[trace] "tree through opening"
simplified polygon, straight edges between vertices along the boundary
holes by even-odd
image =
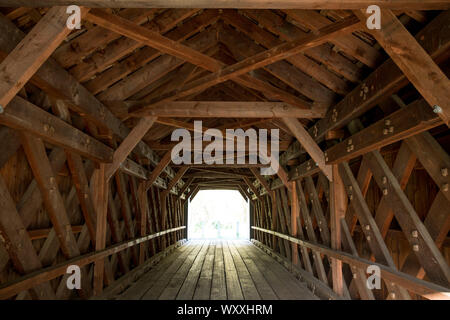
[[[189,203],[188,210],[188,239],[249,239],[249,204],[241,195],[237,190],[204,190],[199,192],[193,200]]]

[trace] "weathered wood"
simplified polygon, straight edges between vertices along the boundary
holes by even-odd
[[[77,245],[76,240],[72,232],[70,223],[65,206],[57,185],[56,178],[46,153],[45,147],[41,139],[26,134],[22,134],[22,144],[25,150],[27,157],[40,190],[48,213],[59,240],[62,251],[67,258],[73,258],[81,254]]]
[[[29,102],[19,97],[15,97],[10,103],[8,107],[3,114],[0,114],[0,123],[18,129],[23,130],[40,137],[49,142],[82,155],[95,161],[110,162],[112,159],[112,150],[86,134]]]
[[[6,108],[8,104],[40,67],[50,56],[71,31],[66,24],[68,17],[66,11],[66,7],[52,7],[45,15],[16,47],[0,65],[0,106]],[[81,13],[85,14],[89,9],[82,8]]]
[[[346,191],[348,195],[355,199],[351,203],[361,225],[364,226],[363,230],[368,244],[376,260],[377,261],[386,265],[396,270],[397,269],[390,253],[384,241],[373,217],[369,209],[359,186],[351,171],[351,170],[348,164],[344,162],[339,165],[339,173],[345,185],[347,186]],[[410,299],[408,292],[403,288],[397,286],[385,281],[388,289],[391,293],[391,297],[394,299]]]
[[[168,233],[174,232],[186,228],[183,226],[178,228],[167,230],[135,239],[123,242],[98,251],[89,253],[46,268],[35,271],[25,276],[4,284],[0,288],[0,299],[6,299],[18,293],[55,278],[66,273],[67,267],[70,265],[77,265],[81,267],[94,262],[99,261],[109,256],[146,241],[150,240]]]
[[[393,60],[388,60],[372,73],[358,86],[334,107],[329,109],[325,118],[321,120],[313,127],[309,131],[316,141],[320,141],[328,131],[340,128],[368,110],[384,99],[408,84],[407,78],[403,73],[396,65]],[[448,22],[450,15],[450,11],[445,11],[436,18],[421,31],[416,36],[417,41],[434,60],[439,62],[443,58],[445,58],[450,47],[450,39],[448,29]]]
[[[153,117],[146,117],[141,119],[138,123],[120,145],[115,151],[113,157],[113,162],[107,166],[106,178],[110,179],[132,151],[154,123],[156,119]]]
[[[284,123],[288,126],[297,139],[315,162],[319,168],[320,168],[330,181],[332,181],[332,176],[331,167],[325,163],[325,158],[324,154],[317,144],[307,131],[298,120],[289,118],[283,118]]]
[[[368,30],[376,39],[406,76],[431,106],[439,106],[442,110],[436,114],[449,126],[450,124],[450,92],[448,89],[450,86],[450,81],[444,73],[436,64],[426,51],[409,32],[392,11],[384,9],[381,13],[383,17],[380,30]],[[367,20],[368,16],[365,11],[355,11],[355,14],[363,21]]]
[[[419,100],[379,121],[348,138],[336,145],[326,151],[327,163],[334,164],[354,158],[398,141],[428,130],[441,124],[441,119],[435,114],[424,100]]]
[[[127,127],[118,119],[85,88],[77,82],[75,78],[62,68],[50,57],[36,73],[32,79],[32,82],[48,94],[68,101],[68,107],[107,131],[109,130],[122,139],[125,139],[131,130]],[[0,28],[2,36],[0,39],[0,47],[7,52],[12,51],[17,44],[25,37],[25,34],[3,15],[0,15]],[[159,162],[159,157],[145,143],[141,141],[133,152],[148,160],[155,165]],[[166,172],[169,176],[173,176],[174,174],[171,168],[166,168]]]
[[[365,156],[369,159],[368,160],[375,180],[380,188],[387,191],[386,197],[393,208],[394,214],[412,247],[417,246],[418,250],[414,251],[426,272],[428,277],[434,282],[444,286],[448,286],[450,281],[450,268],[437,247],[432,238],[404,193],[403,192],[397,180],[377,150]],[[415,236],[414,230],[418,234]],[[387,178],[387,181],[382,180]]]
[[[340,178],[339,170],[337,165],[333,165],[332,168],[333,179],[331,183],[330,192],[330,218],[331,240],[331,249],[340,250],[342,241],[341,220],[345,215],[347,207],[347,199],[345,191],[345,187],[341,177]],[[338,295],[343,296],[343,284],[342,261],[335,259],[331,259],[331,263],[333,284],[333,289]]]
[[[105,249],[106,243],[107,221],[107,217],[109,193],[109,189],[108,182],[106,178],[106,164],[100,164],[100,167],[94,171],[93,178],[93,184],[92,188],[94,193],[94,203],[96,210],[97,217],[96,218],[97,225],[96,226],[96,237],[95,246],[96,252],[98,252]],[[105,268],[105,258],[95,260],[94,269],[94,296],[101,294],[103,290],[103,284]]]
[[[0,228],[2,236],[2,243],[7,249],[15,268],[16,268],[19,273],[24,274],[41,269],[42,267],[41,263],[32,244],[31,240],[27,233],[25,228],[22,223],[19,215],[16,209],[15,204],[9,192],[2,176],[0,176],[0,208],[3,213],[7,212],[9,214],[0,214]],[[35,287],[33,290],[35,297],[41,299],[55,299],[55,294],[49,283],[44,283],[42,284],[34,284],[27,288],[27,289]]]
[[[398,271],[391,267],[365,259],[359,258],[347,253],[329,248],[325,246],[311,242],[302,240],[280,233],[255,227],[251,227],[254,229],[278,236],[283,239],[294,242],[300,245],[328,256],[334,258],[341,260],[342,262],[357,266],[362,269],[367,269],[368,266],[373,265],[380,267],[382,277],[390,282],[395,283],[404,287],[411,291],[431,300],[448,300],[448,290],[444,287],[425,281],[416,278],[404,273]]]
[[[353,17],[349,19],[335,24],[330,27],[325,27],[315,35],[311,35],[296,41],[285,43],[268,50],[255,55],[233,65],[224,68],[217,72],[194,81],[186,85],[184,89],[180,92],[169,93],[163,96],[159,99],[151,102],[154,105],[159,105],[169,101],[173,101],[204,90],[218,84],[246,74],[251,71],[265,66],[284,59],[299,53],[307,49],[321,44],[326,42],[331,38],[337,35],[355,30],[355,26],[359,25]],[[140,109],[137,113],[135,108],[133,111],[137,114],[142,113],[144,109]],[[189,62],[196,63],[190,59]]]
[[[145,115],[149,116],[164,117],[182,117],[189,118],[194,117],[209,118],[213,117],[234,118],[279,118],[283,117],[302,118],[320,118],[324,116],[325,111],[323,108],[307,109],[300,109],[286,103],[274,102],[230,102],[208,101],[184,101],[168,102],[163,105],[152,106],[148,103],[141,101],[111,101],[106,103],[110,106],[121,108],[128,110],[143,107],[145,108]]]
[[[387,2],[382,0],[361,0],[357,1],[349,0],[280,0],[276,2],[264,0],[218,0],[213,2],[205,0],[135,0],[131,1],[123,0],[49,0],[4,0],[4,5],[10,7],[16,7],[20,6],[31,7],[42,7],[54,5],[68,5],[75,4],[93,7],[148,8],[248,8],[271,9],[329,9],[333,10],[342,9],[365,9],[369,6],[374,4],[384,8],[402,10],[406,8],[413,10],[445,10],[450,8],[449,2],[442,0],[429,0],[425,2],[418,0],[400,0]]]

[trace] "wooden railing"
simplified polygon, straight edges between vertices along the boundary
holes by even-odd
[[[84,266],[129,248],[163,235],[175,232],[186,228],[186,226],[181,226],[141,237],[131,240],[124,241],[99,251],[82,255],[70,260],[65,261],[59,264],[33,272],[0,286],[0,299],[6,299],[32,287],[66,274],[68,266],[72,265],[76,265],[80,267]]]
[[[276,236],[309,249],[315,252],[326,255],[331,258],[337,259],[348,264],[352,267],[361,268],[365,269],[369,266],[375,266],[379,267],[383,278],[417,294],[431,300],[450,300],[450,289],[430,282],[419,279],[407,274],[381,264],[357,257],[345,252],[332,249],[323,245],[306,241],[274,231],[252,226],[252,229]]]

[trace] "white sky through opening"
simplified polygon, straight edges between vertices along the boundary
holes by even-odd
[[[235,190],[203,190],[198,193],[189,205],[188,218],[188,239],[249,239],[249,203],[245,201],[239,192]]]

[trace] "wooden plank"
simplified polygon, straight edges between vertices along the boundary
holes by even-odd
[[[252,278],[260,296],[264,300],[278,300],[278,297],[266,279],[264,275],[258,268],[256,262],[251,259],[249,255],[246,251],[241,249],[249,245],[247,243],[235,242],[232,244],[240,255],[248,270],[248,271]]]
[[[246,245],[243,249],[254,262],[267,281],[271,286],[273,290],[280,300],[316,300],[317,298],[301,283],[290,273],[283,266],[253,245]]]
[[[368,30],[376,39],[415,87],[432,107],[439,106],[442,111],[436,114],[448,125],[450,125],[450,93],[448,89],[450,86],[450,81],[441,69],[435,63],[426,51],[409,32],[399,20],[393,12],[389,10],[383,10],[381,13],[383,17],[380,30]],[[365,11],[355,11],[355,13],[362,21],[366,21],[369,15]]]
[[[197,259],[198,256],[202,256],[202,262],[208,246],[208,241],[204,241],[200,244],[198,244],[196,249],[190,254],[186,258],[175,270],[169,282],[167,282],[166,286],[157,299],[162,300],[175,300],[180,289],[183,285],[184,281],[188,274],[193,264]]]
[[[68,17],[66,11],[67,7],[52,7],[45,15],[16,47],[0,65],[0,106],[6,108],[8,104],[13,98],[23,87],[39,68],[45,62],[71,31],[66,24]],[[89,9],[82,8],[81,13],[83,16]]]
[[[223,290],[226,288],[226,281],[225,274],[224,261],[222,241],[216,241],[214,260],[213,274],[212,276],[211,289],[210,296],[211,300],[227,300],[227,290]]]
[[[248,8],[271,9],[329,9],[333,10],[342,9],[365,9],[369,6],[374,4],[384,8],[402,10],[406,8],[413,10],[445,10],[450,8],[448,2],[444,0],[429,0],[425,2],[418,0],[399,0],[386,2],[382,0],[361,0],[357,1],[351,0],[280,0],[276,2],[264,0],[219,0],[212,2],[205,0],[147,0],[135,0],[131,2],[126,0],[27,0],[4,0],[4,5],[8,7],[16,7],[20,6],[31,7],[41,7],[57,5],[67,5],[76,4],[102,8],[102,7],[139,8]]]
[[[176,300],[192,300],[199,280],[201,275],[207,254],[210,250],[210,245],[209,241],[206,241],[202,249],[193,262],[182,284],[176,296]],[[210,262],[213,260],[207,260]],[[213,266],[210,264],[211,268]]]
[[[307,109],[301,109],[289,104],[277,102],[248,102],[202,101],[184,101],[168,102],[163,105],[153,106],[146,102],[142,101],[108,101],[107,105],[128,110],[132,110],[136,108],[145,108],[145,112],[141,113],[148,116],[165,117],[179,117],[190,118],[194,117],[209,118],[214,118],[218,117],[225,118],[280,118],[284,117],[301,118],[320,118],[324,116],[325,111],[323,108]]]
[[[323,172],[327,176],[328,180],[332,181],[332,176],[331,167],[325,163],[325,157],[323,152],[308,132],[298,120],[289,118],[283,118],[283,121],[289,128],[294,135],[318,166]]]
[[[21,130],[25,131],[38,136],[49,142],[84,156],[95,161],[110,162],[112,159],[112,150],[108,147],[79,130],[66,123],[66,122],[50,114],[38,107],[19,97],[15,97],[10,103],[8,107],[3,114],[0,114],[0,123]]]
[[[232,257],[235,265],[242,291],[244,299],[247,300],[259,300],[261,299],[260,295],[252,278],[240,254],[236,249],[233,243],[228,240],[226,244],[230,252]]]
[[[235,264],[227,244],[222,241],[223,254],[224,258],[224,266],[225,270],[226,284],[227,296],[228,300],[244,300],[244,297]]]
[[[128,156],[147,132],[152,126],[157,118],[151,117],[146,117],[141,119],[140,119],[138,123],[115,151],[113,157],[113,162],[107,166],[106,178],[109,179],[111,178],[120,166],[127,158]]]

